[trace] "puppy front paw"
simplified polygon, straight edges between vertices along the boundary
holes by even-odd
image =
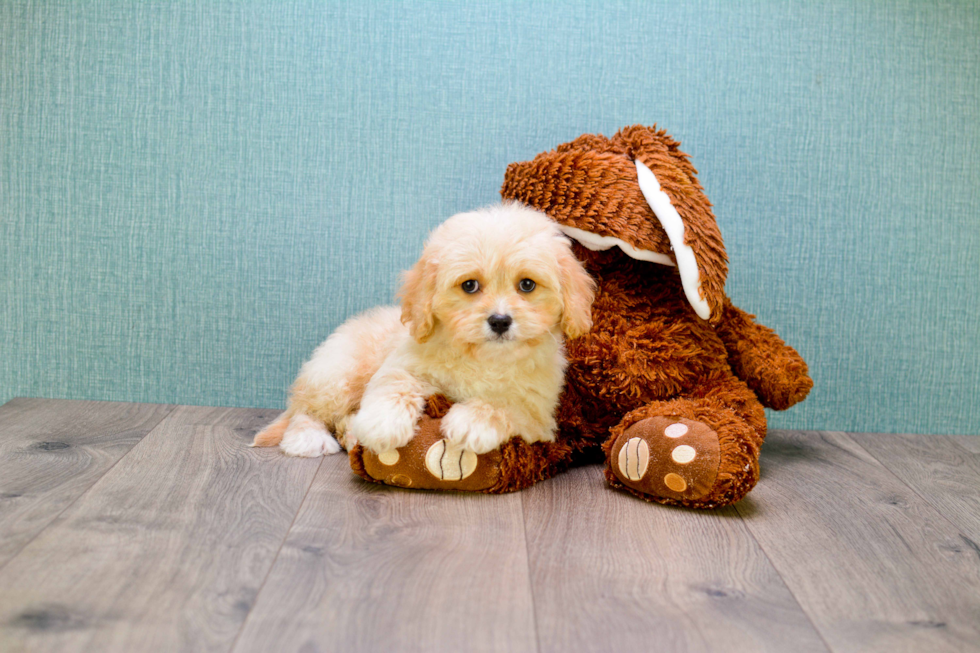
[[[402,447],[415,436],[417,420],[409,410],[395,406],[382,406],[372,405],[359,411],[349,422],[346,433],[346,437],[353,440],[373,452],[379,454]]]
[[[453,405],[442,420],[441,427],[442,434],[449,442],[463,447],[477,454],[484,454],[496,449],[510,437],[500,419],[495,419],[492,411],[464,403]]]

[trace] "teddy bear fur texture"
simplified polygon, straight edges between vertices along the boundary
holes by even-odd
[[[602,247],[574,242],[574,251],[598,284],[590,333],[567,343],[569,367],[558,411],[559,432],[556,442],[530,445],[515,437],[477,467],[486,471],[473,491],[504,492],[523,488],[581,462],[604,460],[608,483],[652,502],[709,509],[736,502],[754,487],[759,477],[759,452],[767,431],[763,407],[784,410],[805,398],[812,385],[804,360],[772,331],[732,304],[724,292],[728,260],[714,215],[687,155],[671,137],[653,127],[631,126],[611,137],[587,134],[527,161],[508,166],[501,193],[505,200],[516,200],[548,213],[574,238],[584,232],[610,240]],[[682,286],[676,255],[668,234],[638,183],[638,161],[651,171],[683,222],[683,240],[697,259],[698,293],[710,312],[706,320],[698,316]],[[358,446],[350,451],[352,469],[367,479],[396,485],[423,487],[405,474],[394,480],[367,473],[364,462],[373,455]],[[433,419],[432,437],[438,438],[437,420],[449,403],[438,397],[430,401],[426,419]],[[630,257],[637,250],[658,254],[675,266]]]

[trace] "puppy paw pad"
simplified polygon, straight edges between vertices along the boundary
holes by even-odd
[[[439,480],[448,481],[457,481],[467,478],[477,469],[477,454],[457,444],[452,443],[444,439],[436,442],[430,446],[425,456],[425,465],[428,471]]]

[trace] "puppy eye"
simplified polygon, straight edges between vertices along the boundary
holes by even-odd
[[[529,293],[536,288],[536,284],[532,279],[526,278],[520,281],[518,285],[520,291],[527,293]]]
[[[465,281],[460,285],[463,291],[468,294],[474,294],[479,290],[480,286],[478,281],[470,279]]]

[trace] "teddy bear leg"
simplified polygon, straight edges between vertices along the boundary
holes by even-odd
[[[732,379],[710,392],[699,396],[652,403],[631,412],[613,429],[604,447],[606,454],[606,476],[610,484],[648,500],[666,504],[700,508],[715,508],[736,502],[755,486],[759,476],[758,454],[765,432],[765,419],[762,407],[742,382]]]
[[[359,445],[351,446],[349,453],[351,468],[355,473],[369,481],[406,488],[501,493],[522,489],[551,476],[566,468],[571,460],[571,448],[563,444],[541,442],[530,445],[516,436],[496,450],[479,455],[450,443],[441,436],[440,422],[451,404],[444,397],[436,396],[428,400],[425,414],[421,417],[417,434],[408,444],[396,450],[379,455]]]

